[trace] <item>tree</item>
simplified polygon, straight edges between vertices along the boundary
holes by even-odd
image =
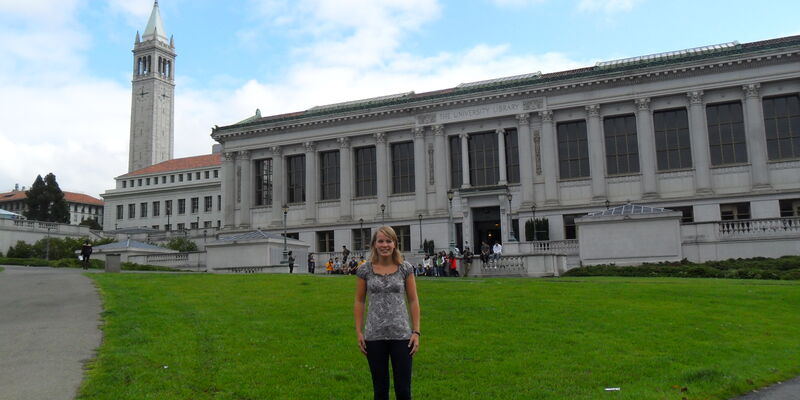
[[[93,230],[101,230],[103,229],[98,222],[96,218],[88,218],[81,222],[79,225],[86,226]]]
[[[178,251],[183,252],[197,251],[198,249],[196,244],[192,241],[184,237],[177,237],[172,239],[163,246],[170,249]]]
[[[44,179],[39,174],[31,187],[26,193],[26,200],[27,210],[24,214],[26,218],[40,221],[68,223],[70,217],[67,203],[53,173],[48,173]]]

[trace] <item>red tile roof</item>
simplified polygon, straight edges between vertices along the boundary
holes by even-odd
[[[65,199],[68,203],[73,203],[93,205],[103,206],[104,202],[101,200],[85,194],[63,191]],[[0,202],[7,202],[19,200],[23,200],[27,198],[25,191],[11,191],[13,192],[0,193]]]
[[[119,177],[127,177],[141,175],[162,173],[190,169],[207,167],[220,166],[221,164],[221,153],[212,154],[173,159],[143,168],[126,174]]]

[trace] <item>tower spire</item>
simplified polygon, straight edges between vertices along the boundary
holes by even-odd
[[[151,14],[144,32],[142,36],[142,40],[145,41],[156,39],[166,44],[168,42],[159,9],[157,0],[155,0]]]

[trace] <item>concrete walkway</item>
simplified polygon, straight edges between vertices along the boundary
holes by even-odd
[[[100,320],[101,304],[99,296],[91,280],[82,274],[84,270],[60,268],[5,266],[5,271],[0,272],[0,400],[29,400],[36,399],[59,400],[73,400],[84,376],[83,364],[92,358],[101,342]]]

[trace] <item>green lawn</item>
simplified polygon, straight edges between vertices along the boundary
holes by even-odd
[[[414,399],[726,399],[764,385],[800,374],[800,282],[659,278],[463,279],[425,279],[418,282],[422,313],[421,351],[414,359]],[[356,348],[352,312],[355,277],[255,275],[91,274],[100,288],[104,303],[104,341],[79,394],[80,399],[371,399],[371,382],[366,361]],[[621,387],[619,392],[604,392],[607,387]]]

